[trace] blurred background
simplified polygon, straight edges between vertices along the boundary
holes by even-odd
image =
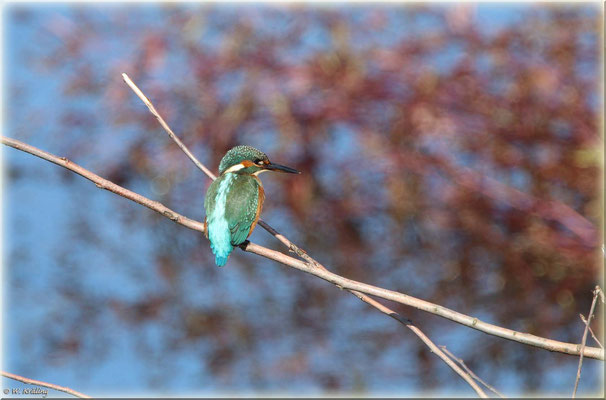
[[[4,134],[75,162],[108,179],[199,221],[204,218],[203,198],[210,181],[186,158],[120,77],[126,71],[197,157],[215,172],[222,155],[235,144],[249,144],[265,151],[272,160],[304,171],[299,177],[262,175],[267,195],[263,218],[330,269],[349,278],[407,293],[498,325],[562,341],[579,343],[584,329],[578,313],[588,314],[594,286],[601,280],[602,162],[600,52],[601,3],[567,6],[511,4],[419,5],[207,5],[191,4],[97,5],[14,5],[4,8]],[[358,394],[365,395],[475,395],[468,386],[404,327],[328,283],[251,254],[235,251],[225,268],[217,269],[206,238],[145,208],[97,188],[83,178],[30,155],[4,147],[4,370],[69,387],[90,395]],[[509,397],[527,394],[571,395],[579,359],[499,339],[407,307],[389,304],[468,364],[475,373]],[[603,393],[603,362],[585,359],[579,391],[582,396]],[[279,243],[259,227],[250,240],[283,251]],[[21,387],[4,378],[2,387]],[[599,332],[602,316],[592,325]]]

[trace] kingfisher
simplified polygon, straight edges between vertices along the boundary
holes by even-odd
[[[257,175],[267,171],[272,171],[296,174],[301,174],[295,169],[277,164],[271,163],[267,155],[254,147],[241,145],[234,147],[227,152],[222,159],[219,166],[219,177],[211,183],[206,193],[204,204],[206,215],[204,223],[206,237],[210,240],[212,252],[214,253],[217,266],[224,266],[234,247],[243,243],[252,233],[259,219],[265,196],[263,186]]]

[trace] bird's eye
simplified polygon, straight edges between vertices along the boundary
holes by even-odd
[[[253,162],[257,165],[261,165],[263,164],[263,160],[259,159],[257,159]]]

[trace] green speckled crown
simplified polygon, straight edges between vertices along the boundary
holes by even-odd
[[[222,159],[219,166],[219,173],[223,174],[224,171],[233,166],[245,160],[255,161],[259,159],[262,160],[267,160],[268,158],[266,154],[257,149],[250,146],[242,145],[234,147],[228,151]]]

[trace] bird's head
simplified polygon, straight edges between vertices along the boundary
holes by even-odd
[[[253,147],[247,146],[236,146],[228,151],[222,159],[219,166],[219,171],[220,175],[227,173],[233,173],[249,175],[257,175],[266,171],[273,171],[289,173],[300,174],[300,171],[282,165],[271,163],[266,154]]]

